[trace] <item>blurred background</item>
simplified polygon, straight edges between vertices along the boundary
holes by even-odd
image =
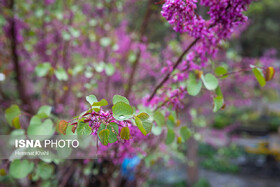
[[[262,89],[251,74],[238,75],[230,77],[221,83],[226,101],[226,108],[213,114],[207,93],[195,99],[187,98],[182,102],[192,117],[192,121],[171,112],[163,114],[167,119],[161,122],[163,126],[156,126],[140,145],[134,143],[129,151],[113,146],[106,150],[102,156],[94,160],[75,160],[29,161],[35,163],[34,170],[22,179],[15,179],[9,173],[10,161],[1,160],[0,186],[167,186],[222,187],[280,187],[280,100],[279,96],[280,38],[280,0],[261,0],[252,3],[245,14],[249,17],[248,22],[237,30],[230,41],[224,42],[218,55],[212,62],[233,70],[242,66],[246,67],[251,64],[262,64],[275,67],[276,71],[275,78]],[[145,99],[150,93],[152,89],[162,78],[161,69],[178,57],[190,41],[190,37],[176,33],[161,15],[161,5],[151,0],[117,0],[79,1],[67,0],[63,1],[57,0],[0,0],[0,134],[10,134],[20,131],[25,134],[31,116],[43,105],[51,106],[51,116],[54,124],[60,119],[70,119],[87,109],[85,97],[94,93],[99,99],[108,97],[108,101],[116,94],[125,95],[135,106],[142,107]],[[22,112],[19,127],[8,125],[4,113],[13,103],[19,105]],[[184,124],[189,128],[190,138],[185,140],[176,134]],[[174,129],[176,135],[170,140],[165,127]],[[207,8],[202,7],[199,11],[206,16]],[[111,150],[124,156],[116,156],[108,153]],[[210,71],[210,66],[204,71]],[[43,163],[48,164],[40,168]],[[142,148],[141,152],[135,149]],[[167,107],[161,109],[166,111]]]

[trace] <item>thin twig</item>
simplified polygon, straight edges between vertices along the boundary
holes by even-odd
[[[164,84],[170,77],[173,72],[178,66],[182,61],[183,58],[189,51],[199,40],[201,38],[198,38],[196,39],[187,47],[185,51],[183,51],[183,52],[177,60],[175,64],[173,65],[172,70],[172,71],[167,74],[160,83],[156,86],[148,100],[149,101],[151,101],[157,92]]]

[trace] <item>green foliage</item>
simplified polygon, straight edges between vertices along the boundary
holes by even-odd
[[[226,78],[229,76],[225,75],[225,76],[222,75],[227,74],[227,69],[222,66],[218,66],[220,67],[215,68],[215,74],[218,76],[222,76],[221,78]]]
[[[105,65],[105,71],[106,75],[111,76],[113,75],[115,71],[115,67],[112,65],[114,64],[108,63]]]
[[[98,102],[95,102],[91,105],[94,106],[104,106],[108,105],[108,104],[107,100],[103,99],[102,100]]]
[[[113,103],[114,105],[119,102],[123,102],[129,105],[129,103],[128,99],[122,96],[118,95],[114,95],[113,98]]]
[[[54,133],[53,123],[52,120],[48,119],[46,119],[42,124],[40,117],[39,117],[35,115],[35,116],[32,117],[29,125],[27,130],[27,134],[30,136],[35,135],[45,135],[45,136],[41,138],[45,138],[44,139],[50,136]]]
[[[266,85],[266,81],[262,71],[258,68],[253,68],[252,70],[254,74],[254,75],[261,87],[265,86]]]
[[[5,117],[9,124],[9,125],[13,126],[17,128],[20,128],[19,119],[19,115],[20,117],[21,112],[18,106],[17,105],[13,105],[11,106],[7,109],[5,111]]]
[[[27,160],[15,160],[11,162],[9,170],[9,174],[13,177],[17,179],[25,178],[28,174],[32,172],[34,165],[34,163]]]
[[[86,96],[86,101],[91,105],[92,105],[96,102],[98,102],[98,101],[95,95],[88,95],[90,96]]]
[[[109,140],[109,135],[110,131],[108,129],[104,129],[100,131],[99,134],[99,138],[102,144],[106,146],[107,144],[108,146]]]
[[[120,121],[127,120],[132,117],[133,117],[133,109],[130,105],[123,102],[118,102],[114,105],[113,105],[112,109],[113,115],[114,118]]]
[[[92,132],[92,130],[88,123],[80,122],[79,123],[76,130],[77,131],[77,135],[90,135]]]
[[[107,37],[104,37],[100,39],[100,45],[103,47],[108,47],[111,43],[111,39]]]
[[[121,130],[121,131],[120,135],[122,139],[129,140],[130,136],[130,131],[128,127],[123,127]]]
[[[213,98],[214,105],[213,112],[216,112],[221,109],[224,104],[224,100],[222,96],[215,96],[217,97]]]
[[[205,86],[208,90],[215,90],[218,86],[219,85],[218,80],[215,76],[209,73],[208,74],[204,75],[206,76],[202,75],[201,78]]]
[[[196,77],[192,72],[189,76],[188,80],[187,81],[187,90],[189,94],[189,95],[194,96],[198,95],[202,87],[202,83],[201,80],[197,80]]]
[[[165,125],[166,121],[164,115],[162,114],[163,113],[157,110],[153,115],[153,117],[155,121],[157,124],[157,125],[161,126]]]
[[[50,116],[52,108],[50,107],[52,106],[45,105],[43,106],[41,106],[38,111],[37,114],[38,117],[42,118],[46,118]]]
[[[108,142],[111,143],[113,143],[117,141],[117,137],[119,133],[118,129],[118,125],[115,123],[111,123],[107,125],[107,129],[109,130]],[[102,144],[102,142],[100,138],[99,134],[102,130],[106,128],[106,125],[102,123],[99,128],[97,132],[99,138]]]
[[[37,175],[40,177],[45,180],[50,178],[52,176],[54,169],[53,165],[42,162],[40,162],[37,167]]]
[[[35,72],[38,77],[43,77],[47,75],[51,69],[52,67],[50,63],[41,63],[37,65],[35,69]]]
[[[148,120],[150,116],[146,113],[144,112],[141,113],[136,116],[141,119],[139,120],[145,121],[143,120]]]
[[[210,183],[204,178],[200,178],[194,185],[193,187],[211,187]]]
[[[144,127],[143,126],[142,121],[136,116],[134,117],[135,121],[135,122],[138,128],[142,133],[142,134],[146,136],[147,134],[147,133]]]
[[[55,73],[56,78],[60,81],[67,81],[68,80],[68,76],[65,70],[63,69],[65,68],[59,67],[55,70],[54,74]]]
[[[166,138],[165,142],[167,145],[172,143],[173,142],[175,138],[175,134],[173,130],[172,129],[168,129],[167,132]]]
[[[191,137],[192,133],[189,129],[190,128],[185,127],[187,126],[182,126],[184,127],[181,127],[180,132],[181,135],[184,140],[185,141],[186,141]]]

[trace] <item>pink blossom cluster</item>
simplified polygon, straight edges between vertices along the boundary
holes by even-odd
[[[204,6],[209,7],[208,13],[211,19],[206,20],[200,15],[196,14],[197,8],[197,0],[166,0],[164,5],[163,5],[161,13],[172,26],[175,31],[183,33],[184,32],[195,38],[200,40],[193,50],[190,54],[188,58],[190,61],[194,61],[197,56],[200,58],[201,65],[204,66],[207,61],[208,63],[208,55],[215,56],[217,52],[217,47],[222,40],[229,39],[235,28],[239,25],[247,21],[247,17],[243,15],[243,11],[246,11],[246,7],[253,1],[251,0],[201,0],[200,5]]]

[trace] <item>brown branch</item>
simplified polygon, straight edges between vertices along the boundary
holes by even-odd
[[[174,65],[173,64],[172,71],[167,74],[160,83],[156,86],[148,100],[149,101],[151,101],[157,92],[159,88],[160,89],[163,86],[166,81],[168,81],[168,80],[173,72],[178,66],[182,61],[184,56],[188,53],[191,48],[198,42],[200,38],[198,38],[194,40],[179,57]]]
[[[134,80],[135,74],[137,70],[139,63],[141,55],[141,51],[139,48],[136,55],[136,58],[133,64],[132,69],[132,70],[128,79],[128,86],[125,92],[125,97],[129,98],[130,92],[131,94],[132,87],[134,83]],[[144,17],[141,27],[140,34],[140,42],[143,42],[143,37],[147,29],[150,17],[152,12],[152,8],[151,7],[153,3],[153,0],[149,0],[147,6],[147,10]]]
[[[19,57],[17,51],[17,44],[16,33],[17,35],[16,28],[16,24],[14,14],[14,0],[10,0],[9,3],[8,7],[11,11],[12,12],[12,16],[9,18],[10,26],[10,39],[11,51],[11,55],[14,66],[14,70],[16,73],[16,78],[17,88],[19,95],[20,98],[23,104],[24,105],[28,107],[27,111],[32,114],[34,113],[34,109],[30,98],[27,92],[25,80],[23,76],[24,74],[20,65]]]

